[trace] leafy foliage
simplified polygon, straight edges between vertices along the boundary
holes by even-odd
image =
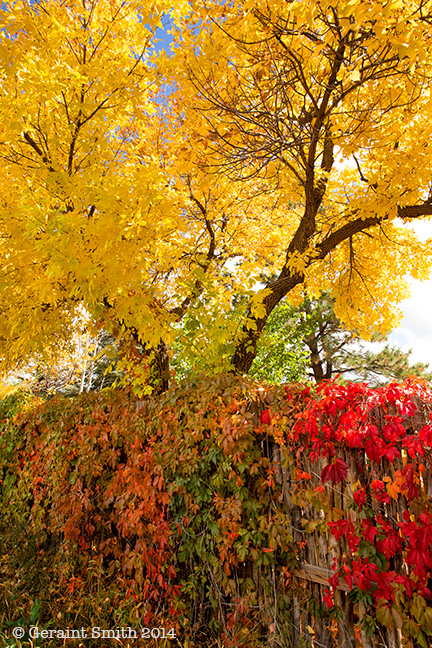
[[[327,594],[326,605],[334,606],[334,594],[341,578],[347,583],[353,600],[359,600],[368,607],[369,619],[365,618],[365,628],[369,622],[369,631],[376,627],[377,622],[387,627],[401,629],[408,646],[413,639],[423,646],[432,632],[430,623],[431,607],[430,579],[431,575],[430,540],[432,532],[432,518],[430,502],[430,484],[432,428],[430,421],[416,428],[409,421],[416,413],[419,399],[430,406],[432,399],[430,384],[408,379],[403,385],[394,384],[370,390],[363,384],[349,383],[345,386],[329,383],[318,386],[317,397],[310,399],[294,428],[291,450],[304,466],[297,448],[314,463],[321,456],[327,461],[321,472],[321,483],[330,482],[335,485],[347,481],[348,471],[357,465],[359,478],[352,485],[351,511],[339,509],[332,521],[327,518],[327,526],[337,542],[342,543],[343,549],[335,562],[336,573],[330,581],[333,595]],[[322,486],[309,484],[300,488],[300,501],[304,498],[310,501],[313,493],[324,510],[328,502]],[[381,408],[385,417],[380,426],[376,418],[377,407]],[[305,485],[310,478],[309,473],[300,475]]]
[[[2,176],[0,346],[2,368],[12,369],[38,354],[62,355],[70,343],[78,310],[84,309],[92,316],[92,336],[104,328],[118,339],[124,362],[120,367],[138,390],[154,379],[164,388],[167,380],[167,349],[187,330],[195,357],[220,370],[248,374],[270,314],[285,296],[294,304],[304,285],[315,296],[326,289],[336,299],[335,315],[367,336],[376,325],[387,331],[399,318],[394,306],[407,295],[406,274],[426,278],[430,268],[430,245],[419,242],[409,228],[409,221],[432,215],[429,110],[431,69],[429,3],[420,0],[379,2],[315,0],[311,3],[255,2],[157,1],[147,6],[131,1],[22,0],[1,6],[1,129],[0,166]],[[173,56],[156,51],[157,29],[166,14],[170,14]],[[271,267],[274,275],[257,293],[256,284],[266,268]],[[236,316],[231,316],[237,302],[243,306]],[[187,315],[183,333],[177,326]]]
[[[347,359],[351,364],[350,371],[361,379],[370,381],[372,384],[382,382],[383,378],[389,380],[403,381],[410,376],[418,376],[430,381],[432,377],[429,365],[421,362],[412,364],[410,361],[411,350],[407,352],[403,351],[397,347],[387,344],[382,350],[375,352],[369,350],[359,354],[354,353]]]
[[[127,394],[115,392],[85,395],[68,401],[57,396],[22,415],[2,433],[2,498],[3,524],[13,526],[22,521],[30,523],[40,554],[55,550],[57,587],[81,596],[96,574],[105,574],[105,581],[117,580],[130,611],[136,609],[141,624],[165,620],[179,629],[193,620],[192,631],[198,633],[207,627],[233,635],[234,627],[257,597],[250,571],[253,563],[267,573],[275,549],[284,563],[291,551],[282,509],[269,520],[267,510],[273,499],[271,466],[256,441],[256,435],[244,396],[245,386],[226,379],[209,383],[168,391],[166,401],[147,400],[139,410]],[[238,598],[243,604],[221,620],[218,616],[218,601],[232,602]]]
[[[303,342],[305,331],[299,316],[299,308],[283,301],[272,312],[268,320],[265,331],[260,341],[256,358],[251,368],[250,375],[257,379],[279,384],[286,382],[304,381],[308,378],[307,371],[309,363],[308,352]]]
[[[138,403],[125,392],[85,394],[76,399],[52,398],[49,402],[29,404],[22,412],[18,395],[4,400],[1,433],[2,524],[5,531],[25,529],[26,538],[32,537],[38,562],[50,559],[50,584],[38,579],[31,593],[41,601],[41,623],[62,604],[62,623],[68,624],[72,617],[90,625],[101,599],[84,593],[102,591],[108,600],[103,613],[110,622],[169,623],[196,645],[221,638],[226,645],[243,645],[266,640],[273,617],[282,629],[293,608],[293,575],[304,555],[307,537],[335,538],[328,547],[339,547],[327,593],[316,604],[329,623],[337,615],[336,592],[341,580],[348,585],[352,602],[364,604],[367,615],[357,621],[363,632],[396,624],[407,640],[423,643],[430,634],[430,597],[432,519],[429,500],[432,435],[430,423],[415,423],[419,403],[432,403],[430,385],[414,380],[372,389],[363,384],[322,383],[315,392],[297,385],[265,388],[251,380],[222,376],[183,384],[159,397]],[[8,566],[24,543],[19,541],[2,557],[2,572],[11,578]],[[301,544],[293,540],[299,525],[306,538]],[[342,488],[347,502],[341,509],[336,498]],[[86,596],[87,610],[77,603]],[[381,423],[377,418],[377,407],[384,415]],[[282,485],[290,482],[288,494]]]
[[[116,382],[121,380],[123,374],[115,369],[119,358],[118,346],[115,339],[105,331],[100,331],[94,339],[87,332],[82,333],[76,337],[71,352],[58,359],[50,358],[43,354],[38,354],[18,371],[10,372],[0,383],[1,387],[5,392],[16,389],[29,391],[38,396],[46,398],[58,393],[69,396],[73,396],[83,392],[96,391],[110,387]]]
[[[348,375],[351,379],[364,380],[376,385],[387,381],[396,380],[402,381],[413,374],[430,380],[431,375],[426,364],[420,363],[411,364],[409,360],[410,352],[405,352],[389,344],[386,336],[376,331],[372,334],[372,342],[380,343],[387,342],[383,349],[376,351],[371,347],[367,348],[356,332],[347,328],[334,312],[334,301],[327,292],[316,298],[304,297],[303,301],[295,306],[282,302],[271,313],[250,373],[254,377],[276,383],[312,378],[317,382],[330,379],[337,374]]]
[[[346,2],[280,3],[239,1],[235,2],[196,2],[176,33],[175,68],[185,70],[173,101],[180,101],[185,110],[182,124],[203,147],[196,150],[196,166],[212,171],[215,178],[227,175],[244,195],[254,182],[272,202],[271,212],[261,211],[243,232],[243,247],[238,252],[239,275],[254,268],[256,278],[271,265],[273,276],[250,302],[232,361],[237,370],[247,374],[255,357],[258,341],[271,312],[286,294],[292,302],[299,297],[301,283],[315,296],[327,289],[336,300],[336,314],[341,320],[367,337],[373,325],[388,331],[398,314],[389,307],[407,294],[403,276],[410,271],[408,249],[421,258],[421,275],[426,276],[429,260],[427,249],[416,244],[408,229],[395,220],[398,215],[406,224],[411,218],[432,213],[430,198],[430,169],[415,183],[410,183],[416,172],[409,162],[419,156],[428,166],[429,139],[417,119],[428,103],[422,71],[429,65],[429,3],[387,3],[384,13],[381,3]],[[189,169],[192,176],[195,159],[191,156]]]

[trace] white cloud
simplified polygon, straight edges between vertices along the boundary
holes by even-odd
[[[400,306],[404,314],[401,326],[392,332],[389,339],[394,344],[406,351],[412,349],[411,361],[428,363],[432,370],[432,279],[424,281],[410,280],[411,297],[403,302]],[[413,227],[418,237],[422,240],[432,237],[432,222],[428,221],[413,222]]]
[[[403,319],[400,326],[389,335],[389,342],[405,351],[413,350],[410,359],[411,363],[422,362],[429,365],[432,371],[432,278],[423,282],[411,279],[409,283],[412,296],[399,305],[403,313]],[[410,221],[410,225],[420,240],[424,241],[432,237],[432,220]],[[357,167],[353,158],[345,159],[337,159],[336,167],[340,169]],[[375,351],[385,345],[375,343],[368,345],[367,343],[363,345]],[[412,259],[414,265],[416,260]]]
[[[432,279],[423,282],[411,280],[411,297],[400,305],[404,315],[401,326],[391,333],[390,337],[390,341],[401,348],[405,351],[412,349],[411,362],[418,362],[429,363],[432,370]]]

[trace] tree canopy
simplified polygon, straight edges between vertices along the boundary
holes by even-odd
[[[0,351],[4,367],[13,367],[32,354],[59,350],[70,341],[78,308],[90,312],[96,329],[104,328],[122,339],[123,349],[133,354],[137,344],[167,358],[166,350],[179,335],[179,323],[187,314],[189,325],[185,346],[193,339],[196,354],[226,358],[226,366],[241,374],[249,372],[269,315],[285,296],[295,304],[305,287],[311,296],[327,290],[335,300],[336,316],[368,337],[373,326],[388,330],[398,320],[397,303],[407,295],[405,274],[424,279],[430,270],[431,247],[418,241],[408,223],[432,215],[431,102],[432,3],[423,1],[282,1],[178,2],[174,5],[158,0],[150,5],[118,0],[42,1],[4,4],[0,16],[2,38],[0,94],[1,124],[0,163],[3,187],[0,223],[1,266]],[[163,16],[170,16],[173,43],[171,55],[156,50],[157,28]],[[258,283],[269,266],[273,275],[264,283]],[[208,345],[200,349],[199,338],[204,330]],[[234,302],[245,307],[234,317]]]
[[[307,295],[299,306],[292,306],[283,301],[272,311],[261,339],[257,354],[251,369],[250,375],[276,383],[313,379],[317,383],[330,380],[338,375],[340,380],[353,379],[368,382],[375,386],[394,380],[401,382],[411,376],[417,376],[428,380],[432,377],[428,365],[421,362],[410,363],[411,351],[404,351],[390,343],[387,336],[377,332],[373,332],[371,344],[366,345],[359,337],[355,330],[350,330],[334,314],[334,300],[324,292],[318,299],[310,299]]]

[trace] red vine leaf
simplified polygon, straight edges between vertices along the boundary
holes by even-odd
[[[262,411],[260,415],[260,422],[264,424],[270,424],[270,413],[269,409],[265,409],[267,410]]]
[[[324,484],[328,481],[332,481],[335,485],[341,482],[347,477],[348,466],[346,462],[342,459],[336,458],[329,464],[323,468],[321,475],[321,479]]]

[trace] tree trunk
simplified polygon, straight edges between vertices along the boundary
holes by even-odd
[[[169,384],[170,366],[168,348],[165,342],[161,338],[158,345],[158,346],[151,351],[151,359],[150,363],[151,375],[151,384],[154,390],[152,394],[160,394],[168,390]]]
[[[310,357],[312,369],[316,383],[322,382],[325,377],[323,367],[323,362],[320,357],[316,335],[312,334],[304,337],[304,341],[308,347],[310,352]]]
[[[252,315],[250,309],[248,310],[247,317],[249,321],[242,328],[234,354],[231,361],[233,373],[240,374],[248,374],[255,358],[257,354],[258,344],[259,340],[267,322],[269,316],[273,310],[280,302],[295,286],[304,281],[304,275],[299,273],[291,274],[284,268],[276,280],[268,284],[263,290],[271,290],[263,299],[263,304],[266,310],[266,314],[259,318]],[[253,329],[247,325],[252,322]]]

